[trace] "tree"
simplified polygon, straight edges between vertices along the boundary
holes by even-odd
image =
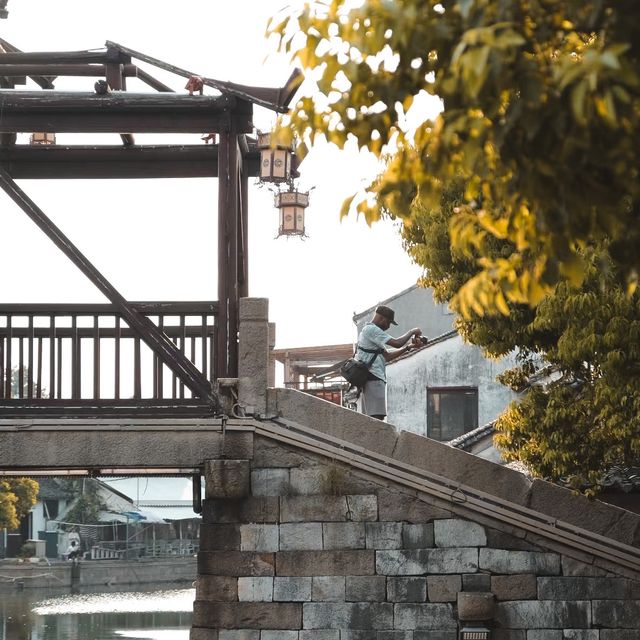
[[[518,348],[519,366],[503,374],[500,380],[517,390],[528,389],[521,401],[513,404],[496,422],[496,443],[507,459],[523,461],[536,475],[553,480],[563,479],[576,488],[595,493],[604,474],[613,466],[630,467],[637,465],[640,457],[640,297],[637,292],[630,295],[620,282],[606,246],[592,244],[581,249],[581,258],[586,267],[584,280],[578,289],[563,281],[533,309],[527,304],[508,302],[507,315],[491,317],[472,307],[468,315],[457,319],[458,328],[466,339],[484,348],[488,356],[498,357]],[[457,180],[443,192],[440,206],[434,209],[416,207],[412,214],[413,224],[403,230],[405,247],[414,260],[426,269],[424,284],[431,286],[440,302],[451,301],[459,290],[479,272],[478,253],[469,255],[452,247],[449,236],[450,222],[464,197],[465,183]],[[482,253],[492,259],[508,259],[517,248],[513,243],[488,236]]]
[[[279,37],[280,49],[289,53],[317,83],[296,105],[285,124],[300,138],[299,154],[320,135],[342,148],[350,137],[379,156],[392,153],[385,170],[363,198],[345,202],[343,214],[353,207],[371,223],[386,212],[412,225],[415,206],[438,208],[441,194],[455,175],[465,179],[465,193],[449,222],[453,246],[478,260],[479,270],[454,295],[463,314],[481,308],[506,312],[508,301],[535,305],[563,279],[578,287],[589,274],[589,243],[597,242],[618,279],[633,290],[638,279],[640,228],[640,2],[629,0],[365,0],[357,7],[345,0],[306,2],[303,9],[273,19],[269,32]],[[418,98],[428,95],[440,98],[443,110],[432,117],[420,107]],[[488,251],[489,238],[508,241],[515,247],[506,257]]]
[[[18,528],[21,518],[27,515],[36,502],[39,488],[37,481],[28,478],[4,478],[0,480],[0,528],[14,529]]]

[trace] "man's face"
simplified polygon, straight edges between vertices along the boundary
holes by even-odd
[[[389,329],[391,325],[391,320],[379,314],[377,314],[378,318],[378,323],[377,321],[378,326],[385,331]]]

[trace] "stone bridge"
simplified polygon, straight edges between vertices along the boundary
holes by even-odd
[[[640,516],[599,501],[593,501],[434,441],[411,434],[297,391],[270,388],[268,360],[271,340],[265,300],[244,300],[241,304],[238,380],[226,380],[228,402],[224,418],[147,419],[0,420],[0,469],[6,474],[27,473],[33,469],[95,474],[144,472],[204,474],[206,487],[191,640],[477,640],[637,640],[640,636]]]

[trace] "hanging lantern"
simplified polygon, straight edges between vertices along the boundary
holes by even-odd
[[[286,182],[291,178],[292,170],[292,148],[279,145],[271,148],[271,134],[267,133],[258,133],[258,147],[261,151],[260,160],[260,179],[265,182]]]
[[[55,133],[51,132],[33,132],[30,137],[30,145],[37,145],[48,146],[56,144],[56,137]]]
[[[280,222],[278,236],[301,236],[305,235],[305,210],[309,204],[309,194],[300,192],[291,187],[288,191],[281,192],[276,195],[276,206],[280,212]]]

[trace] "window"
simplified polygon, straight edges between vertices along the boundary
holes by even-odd
[[[448,441],[478,427],[478,392],[476,387],[443,387],[441,388],[427,388],[427,435],[435,440]]]
[[[50,519],[55,519],[58,517],[59,509],[59,501],[52,499],[46,499],[43,501],[44,505],[45,518]]]

